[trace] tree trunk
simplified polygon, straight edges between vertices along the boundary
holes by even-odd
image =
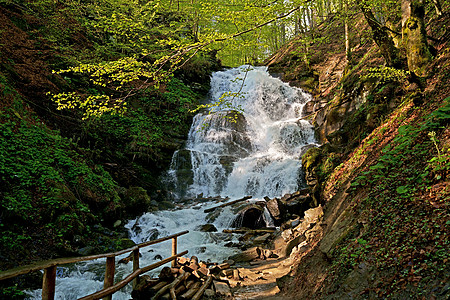
[[[441,16],[442,14],[442,7],[440,1],[441,0],[432,0],[433,4],[434,4],[437,16]]]
[[[345,48],[347,64],[349,63],[351,56],[350,45],[349,34],[348,21],[349,23],[348,10],[348,0],[344,0],[344,15],[345,13],[344,19],[344,23],[345,41]]]
[[[413,72],[418,76],[426,76],[426,66],[431,59],[431,55],[427,41],[424,17],[425,13],[424,0],[402,0],[402,26],[403,42],[406,49],[406,53],[409,71]]]
[[[366,0],[358,0],[358,4],[360,7],[366,20],[371,28],[373,36],[373,38],[379,49],[388,66],[392,66],[395,67],[400,65],[400,61],[398,55],[398,49],[396,48],[392,39],[388,32],[387,28],[378,22],[367,4]]]

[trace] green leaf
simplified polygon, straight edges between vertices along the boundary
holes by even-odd
[[[409,187],[407,186],[399,186],[398,188],[397,186],[396,192],[399,194],[404,194],[408,192],[409,191]]]

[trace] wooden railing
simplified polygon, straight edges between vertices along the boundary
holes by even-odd
[[[134,247],[111,253],[88,256],[71,258],[63,258],[46,261],[24,266],[0,272],[0,280],[11,278],[39,270],[44,270],[42,289],[42,300],[53,300],[55,295],[56,271],[58,265],[62,265],[103,258],[106,258],[106,266],[104,284],[103,289],[90,295],[80,298],[80,300],[90,300],[102,298],[108,300],[112,299],[112,294],[116,292],[132,281],[134,286],[137,284],[139,275],[149,271],[170,262],[174,265],[176,258],[188,254],[187,250],[177,254],[177,237],[187,233],[190,231],[184,231],[179,233],[155,240],[142,243],[134,246]],[[148,246],[155,244],[172,239],[172,256],[153,264],[141,268],[139,265],[139,249]],[[131,252],[133,260],[133,272],[121,281],[114,284],[115,262],[115,257],[129,252]]]

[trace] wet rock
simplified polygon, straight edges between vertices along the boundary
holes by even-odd
[[[155,228],[151,228],[147,233],[144,239],[145,240],[147,241],[154,240],[159,237],[159,231]],[[140,235],[142,232],[142,230],[140,227],[139,228],[138,226]],[[134,229],[134,226],[133,227]]]
[[[255,234],[252,232],[250,231],[245,233],[237,239],[241,242],[247,242],[251,240],[254,236]]]
[[[290,255],[294,247],[298,246],[298,245],[306,240],[306,239],[305,235],[299,235],[287,243],[285,247],[281,249],[280,254],[281,257],[286,257]]]
[[[212,224],[206,224],[202,225],[198,227],[197,226],[197,230],[204,232],[216,232],[218,231],[216,227]]]
[[[135,246],[136,245],[135,242],[130,239],[126,238],[123,238],[119,240],[120,248],[125,249],[127,249]]]
[[[123,198],[123,203],[127,212],[133,214],[137,214],[143,211],[147,211],[151,203],[151,199],[147,192],[144,188],[140,187],[130,187],[126,192]]]
[[[94,254],[96,252],[96,248],[92,246],[85,246],[87,247],[79,248],[77,251],[77,253],[81,256],[85,256]]]
[[[319,219],[323,216],[323,209],[321,205],[318,206],[318,207],[310,209],[306,211],[305,212],[304,221],[310,223],[317,223]]]
[[[285,212],[285,208],[282,202],[278,198],[274,198],[267,201],[266,206],[273,219],[274,219],[276,223],[279,223],[281,220]]]
[[[158,202],[158,208],[161,210],[167,210],[175,208],[175,206],[172,202],[168,201],[160,201],[162,202]]]
[[[215,292],[211,289],[206,289],[204,292],[203,296],[209,298],[214,298],[215,296]]]
[[[269,233],[265,234],[261,236],[256,237],[253,241],[254,245],[255,243],[256,245],[265,243],[270,237],[271,235],[272,234]]]
[[[291,229],[288,229],[284,231],[281,234],[282,238],[286,241],[290,240],[293,234],[293,233]]]
[[[237,263],[242,262],[249,262],[256,259],[260,257],[261,253],[261,249],[257,247],[252,247],[254,248],[251,248],[242,252],[229,257],[229,259],[230,259]]]
[[[263,215],[264,215],[264,211],[261,206],[252,204],[247,206],[240,211],[239,212],[237,217],[232,221],[231,227],[237,228],[244,227],[252,229],[256,229],[265,227],[265,223]]]
[[[298,219],[296,219],[290,222],[291,226],[291,227],[295,227],[299,225],[300,224],[300,220]]]

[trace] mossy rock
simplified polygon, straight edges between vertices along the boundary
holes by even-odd
[[[309,169],[318,162],[321,156],[322,150],[319,148],[310,148],[302,157],[302,165],[305,169]]]
[[[147,192],[144,188],[140,187],[130,187],[126,192],[123,202],[125,211],[131,214],[136,214],[141,213],[147,211],[151,204],[151,199]]]

